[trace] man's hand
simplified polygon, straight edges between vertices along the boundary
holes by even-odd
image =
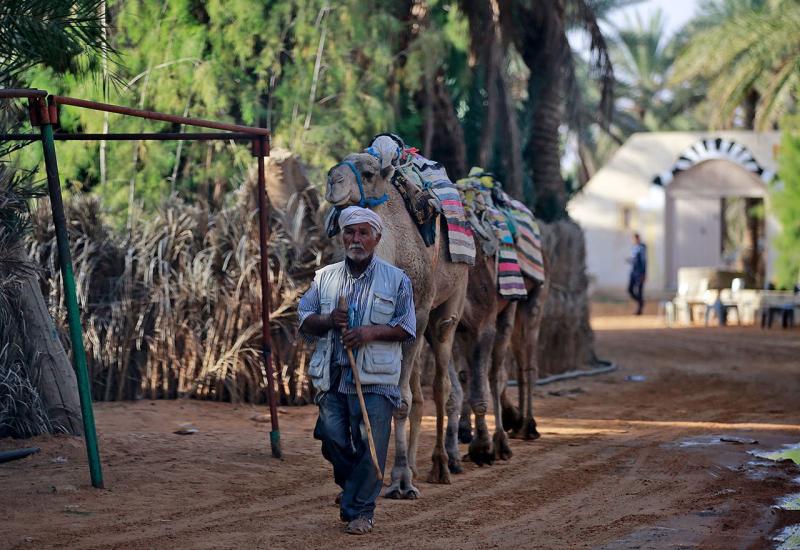
[[[332,328],[338,328],[342,330],[346,330],[348,325],[348,314],[347,310],[337,308],[332,310],[330,315],[332,326]]]
[[[343,342],[346,348],[351,348],[361,346],[368,343],[376,341],[397,342],[403,342],[411,337],[401,326],[377,325],[366,325],[346,330],[343,334]]]
[[[374,340],[373,334],[370,326],[363,326],[345,330],[342,337],[342,341],[346,348],[353,348],[361,346]]]
[[[346,310],[337,309],[332,310],[330,314],[312,314],[307,317],[300,328],[301,331],[319,337],[323,337],[332,329],[338,328],[344,331],[347,327],[348,319],[348,315]]]

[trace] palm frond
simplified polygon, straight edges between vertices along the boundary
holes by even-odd
[[[7,437],[24,438],[53,432],[54,428],[47,414],[46,409],[36,389],[35,385],[27,376],[25,366],[26,359],[25,354],[19,345],[7,341],[4,337],[0,336],[0,438]]]
[[[597,16],[590,1],[586,0],[576,0],[567,3],[568,9],[566,14],[568,26],[582,30],[589,37],[589,68],[590,77],[598,84],[600,92],[599,111],[609,124],[613,110],[614,88],[615,83],[614,70],[606,39],[599,25]],[[568,79],[568,89],[576,89],[574,85],[569,85],[570,82],[574,82],[575,74],[570,55]]]
[[[0,73],[6,82],[13,79],[28,69],[37,65],[49,67],[58,73],[84,74],[99,71],[101,56],[104,51],[113,55],[114,51],[106,40],[102,31],[103,25],[99,15],[99,7],[104,0],[17,0],[0,2]]]
[[[678,58],[672,80],[674,84],[695,79],[710,81],[709,98],[712,108],[712,123],[717,126],[729,124],[734,112],[751,90],[756,90],[762,98],[756,108],[757,129],[762,130],[778,121],[779,116],[787,111],[797,99],[792,90],[796,85],[795,75],[800,64],[800,6],[797,2],[777,0],[765,3],[759,10],[737,10],[717,25],[697,33],[689,42]]]

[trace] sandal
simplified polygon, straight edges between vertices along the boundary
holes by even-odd
[[[345,530],[346,534],[361,535],[370,533],[373,528],[373,519],[361,516],[349,522]]]

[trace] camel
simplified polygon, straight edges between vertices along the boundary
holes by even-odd
[[[420,492],[413,484],[413,472],[416,468],[416,444],[422,417],[418,370],[414,369],[423,334],[427,337],[432,347],[436,362],[434,388],[437,416],[436,422],[437,434],[428,481],[434,483],[450,483],[447,453],[444,446],[445,430],[445,407],[450,391],[450,379],[448,371],[456,328],[461,318],[465,303],[468,280],[468,264],[449,262],[443,217],[434,245],[426,248],[418,230],[407,211],[401,196],[390,182],[395,168],[366,153],[353,153],[329,170],[325,199],[336,207],[372,204],[371,208],[383,218],[385,230],[378,248],[379,256],[405,271],[412,283],[416,310],[417,340],[404,345],[400,385],[402,405],[395,413],[395,461],[391,473],[391,483],[383,495],[389,498],[419,498]],[[406,426],[409,415],[411,419],[411,446],[407,438]],[[388,195],[388,201],[378,204],[376,199]]]
[[[463,392],[452,392],[448,409],[448,428],[446,446],[450,460],[451,470],[459,471],[457,437],[469,445],[469,458],[479,465],[498,459],[508,460],[512,455],[505,427],[511,428],[513,437],[536,439],[538,434],[533,416],[532,393],[538,371],[537,352],[542,306],[547,287],[547,278],[543,283],[524,276],[525,291],[523,300],[510,302],[497,292],[497,258],[485,254],[482,246],[478,246],[476,266],[470,272],[468,286],[468,299],[457,335],[459,349],[469,366],[461,372],[465,375],[468,391],[468,399],[459,405],[459,399],[463,399]],[[517,358],[519,389],[519,408],[512,406],[503,382],[502,369],[510,347]],[[490,439],[485,417],[490,398],[495,418],[494,436]],[[493,199],[479,194],[475,197],[476,205]],[[473,438],[470,411],[475,417],[475,434]],[[450,372],[451,379],[457,379],[457,373]]]
[[[501,371],[504,355],[508,350],[518,303],[502,298],[497,291],[496,285],[494,257],[486,256],[479,246],[475,267],[470,270],[467,293],[468,297],[457,333],[459,351],[467,364],[467,397],[464,410],[458,401],[459,393],[454,391],[448,407],[448,426],[446,447],[448,451],[450,470],[456,472],[461,471],[457,440],[459,413],[466,416],[468,422],[470,410],[475,417],[475,436],[469,438],[469,457],[476,464],[491,464],[495,458],[506,460],[512,455],[507,436],[501,422]],[[490,438],[486,418],[490,401],[496,417],[494,435]]]
[[[501,396],[501,405],[504,425],[506,421],[511,429],[510,434],[513,439],[534,440],[539,438],[533,411],[533,392],[539,373],[538,362],[539,333],[549,289],[549,278],[540,285],[526,279],[527,299],[518,303],[511,344],[517,365],[518,407],[514,407],[507,395],[507,387],[503,389]]]

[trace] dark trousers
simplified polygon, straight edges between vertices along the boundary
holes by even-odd
[[[376,500],[380,493],[383,483],[374,470],[357,395],[345,394],[335,391],[328,391],[318,400],[319,416],[313,436],[322,441],[322,454],[333,466],[335,482],[342,488],[343,492],[340,508],[342,520],[349,521],[361,517],[373,518]],[[370,421],[380,468],[384,471],[391,430],[391,425],[394,408],[390,400],[379,394],[365,393],[364,398]]]
[[[641,314],[643,309],[644,301],[643,295],[644,275],[640,274],[631,273],[629,281],[628,292],[632,299],[637,302],[638,306],[637,310],[637,314]]]

